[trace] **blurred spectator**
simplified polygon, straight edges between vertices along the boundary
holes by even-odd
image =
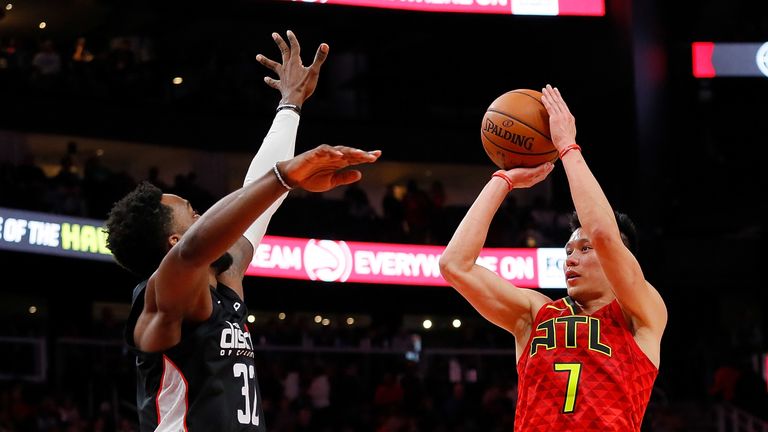
[[[25,87],[22,85],[24,80],[23,71],[24,52],[17,47],[17,39],[12,37],[6,41],[0,42],[0,90],[5,98],[12,97],[23,91]]]
[[[427,193],[420,189],[416,180],[412,179],[408,181],[406,194],[403,199],[404,215],[407,230],[408,240],[413,243],[419,243],[423,244],[429,242],[430,236],[430,221],[432,206],[431,201]]]
[[[404,394],[401,386],[394,374],[388,372],[383,375],[380,383],[376,388],[373,403],[379,413],[387,413],[399,407],[402,402]]]
[[[0,45],[0,71],[17,71],[21,69],[22,65],[22,56],[17,46],[17,38],[12,37]]]
[[[426,390],[421,378],[418,374],[418,364],[413,362],[406,363],[406,370],[400,382],[403,392],[403,409],[405,414],[410,417],[417,417],[421,415],[425,408],[423,402],[426,396]]]
[[[318,366],[307,390],[307,394],[309,398],[313,411],[313,427],[319,430],[323,430],[329,427],[331,423],[330,413],[331,381],[326,367],[322,366]]]
[[[113,340],[121,338],[124,327],[123,323],[118,321],[115,317],[115,314],[113,308],[109,306],[103,306],[100,310],[99,320],[94,323],[94,329],[93,336],[102,339]]]
[[[43,171],[35,162],[34,156],[28,154],[22,163],[15,169],[15,178],[12,180],[13,186],[7,191],[14,196],[11,200],[11,205],[18,208],[39,211],[45,210],[41,197],[45,196],[48,187],[47,183],[47,179]]]
[[[453,383],[450,394],[444,403],[443,410],[443,414],[446,420],[447,425],[452,429],[458,429],[463,430],[467,429],[467,423],[471,418],[464,384],[460,383]]]
[[[108,75],[110,82],[111,95],[115,98],[122,100],[136,95],[134,86],[137,82],[135,54],[133,50],[131,40],[127,38],[120,38],[112,41],[112,49],[108,52],[106,62]]]
[[[169,186],[160,178],[159,172],[159,168],[156,166],[151,166],[148,171],[148,176],[146,180],[157,187],[163,191],[169,190]]]
[[[274,420],[270,422],[270,429],[277,431],[291,432],[296,430],[297,424],[296,414],[291,405],[291,401],[286,398],[280,398],[278,404],[277,411],[275,414]]]
[[[386,191],[382,199],[383,218],[382,222],[383,240],[394,242],[402,242],[404,239],[404,232],[403,228],[405,220],[404,221],[405,212],[403,204],[401,200],[396,194],[396,185],[392,183],[386,185]]]
[[[83,174],[83,195],[86,201],[87,212],[88,216],[96,218],[105,218],[109,210],[112,206],[116,198],[114,187],[111,181],[114,177],[113,173],[103,163],[100,153],[95,153],[86,159]]]
[[[713,381],[708,391],[711,396],[720,401],[732,403],[735,397],[737,384],[741,377],[741,373],[733,356],[728,356],[717,368],[714,373]]]
[[[56,432],[60,430],[61,424],[58,410],[52,396],[45,396],[43,399],[36,415],[36,430],[42,432]]]
[[[66,395],[58,408],[59,416],[62,426],[66,430],[70,427],[77,429],[81,420],[81,415],[72,395]]]
[[[489,233],[486,241],[488,246],[497,247],[515,247],[520,245],[518,243],[520,234],[520,211],[517,204],[517,200],[514,194],[508,194],[495,215],[489,228]]]
[[[10,395],[10,410],[11,422],[16,425],[21,429],[31,430],[35,422],[34,415],[34,410],[32,406],[29,402],[24,392],[25,388],[22,384],[18,383],[12,387]]]
[[[61,66],[61,60],[60,56],[54,47],[53,41],[49,40],[45,40],[40,46],[39,51],[33,56],[32,63],[34,70],[31,78],[33,87],[42,92],[49,93],[58,89]]]
[[[86,45],[86,37],[79,37],[76,42],[75,48],[73,53],[71,59],[74,64],[86,64],[92,62],[94,58],[94,56],[89,50]]]
[[[550,243],[542,231],[531,218],[526,218],[523,229],[519,233],[518,237],[515,243],[518,247],[534,248],[545,247]]]
[[[206,210],[215,202],[215,198],[197,183],[197,174],[191,170],[185,175],[179,174],[175,176],[174,184],[167,193],[172,193],[177,195],[186,197],[197,211],[202,214]]]
[[[284,395],[285,399],[291,402],[297,400],[300,394],[300,376],[298,371],[294,370],[290,370],[286,375],[283,381]]]
[[[549,207],[544,197],[540,195],[538,195],[534,198],[530,213],[531,220],[535,226],[541,229],[546,229],[554,226],[556,215],[555,211]]]
[[[748,412],[768,422],[768,393],[766,389],[766,382],[750,363],[746,359],[740,363],[740,374],[735,389],[733,403]]]
[[[93,85],[94,78],[92,66],[94,56],[87,46],[85,37],[79,37],[76,42],[73,52],[70,59],[70,73],[69,80],[73,97],[82,97],[90,95]]]
[[[77,173],[77,168],[74,162],[74,157],[70,152],[62,157],[58,174],[50,180],[52,187],[49,193],[49,199],[51,210],[55,213],[68,215],[81,216],[85,215],[85,205],[82,193],[81,180]]]
[[[358,429],[363,421],[363,415],[362,410],[364,405],[365,397],[363,390],[363,386],[359,372],[359,366],[352,361],[343,368],[343,372],[336,380],[332,388],[331,399],[337,413],[337,418],[342,426],[354,430]]]
[[[353,183],[344,190],[343,201],[346,208],[346,220],[343,225],[346,226],[346,236],[351,240],[364,240],[366,233],[370,230],[370,226],[376,222],[377,216],[370,204],[367,193],[357,184]]]
[[[430,229],[431,237],[431,243],[446,244],[453,232],[453,227],[448,226],[445,213],[446,193],[443,183],[439,180],[433,180],[429,194],[431,204],[430,209],[430,215],[431,225]]]
[[[126,75],[132,73],[136,63],[135,54],[132,48],[131,40],[127,38],[122,38],[113,40],[111,49],[108,55],[108,65],[110,69],[118,75]]]

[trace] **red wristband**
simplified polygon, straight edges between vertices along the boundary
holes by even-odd
[[[565,155],[567,153],[571,150],[576,150],[581,151],[581,147],[578,144],[574,143],[570,144],[562,149],[559,154],[559,158],[562,159]]]
[[[507,176],[506,172],[502,170],[498,170],[491,176],[493,177],[497,177],[501,178],[507,183],[509,191],[513,190],[513,183],[511,179]]]

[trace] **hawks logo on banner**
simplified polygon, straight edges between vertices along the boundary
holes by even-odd
[[[347,244],[343,241],[320,240],[310,239],[307,244],[304,250],[304,264],[307,274],[311,280],[320,280],[326,282],[335,282],[333,281],[345,282],[351,274],[353,261],[351,252]]]

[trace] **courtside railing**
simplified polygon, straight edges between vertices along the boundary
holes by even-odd
[[[768,432],[768,423],[740,409],[730,405],[724,404],[716,406],[716,420],[718,432]]]

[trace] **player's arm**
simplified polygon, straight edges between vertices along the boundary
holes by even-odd
[[[533,290],[519,289],[495,273],[477,264],[476,261],[485,242],[491,221],[510,189],[510,185],[501,177],[494,176],[483,189],[461,222],[440,258],[440,271],[445,280],[473,305],[478,312],[491,322],[511,332],[518,339],[518,343],[526,343],[532,321],[540,307],[551,299]],[[544,179],[552,171],[553,164],[547,163],[535,168],[517,168],[506,172],[512,186],[518,188],[529,187]]]
[[[145,308],[134,332],[137,346],[146,351],[158,351],[172,346],[180,340],[180,324],[183,320],[202,321],[210,317],[212,306],[209,293],[210,265],[232,247],[242,236],[244,231],[273,203],[287,191],[271,170],[255,181],[227,195],[206,211],[172,247],[161,263],[158,269],[149,279],[145,299]],[[323,192],[341,185],[353,183],[362,177],[358,170],[343,170],[348,167],[376,161],[380,155],[380,151],[368,152],[347,147],[323,145],[303,153],[279,165],[281,176],[288,185],[314,192]]]
[[[184,319],[199,321],[207,319],[211,312],[209,289],[211,264],[231,248],[242,238],[244,232],[256,218],[265,212],[270,205],[287,192],[273,173],[268,172],[252,183],[233,192],[221,199],[200,217],[167,253],[156,272],[150,277],[148,288],[154,287],[156,309],[169,321],[180,321]]]
[[[650,330],[659,341],[667,321],[667,312],[663,301],[657,291],[645,280],[641,267],[634,256],[623,243],[613,210],[600,186],[585,161],[580,151],[572,150],[566,152],[562,159],[576,211],[584,233],[591,242],[603,269],[622,308],[630,317],[636,329],[642,328]],[[574,119],[558,90],[548,86],[543,91],[542,101],[550,114],[550,128],[554,145],[560,151],[575,142],[576,129]]]
[[[278,33],[271,34],[281,52],[281,63],[271,60],[260,53],[256,59],[263,65],[277,74],[279,79],[265,77],[265,83],[281,92],[280,107],[289,107],[279,110],[259,150],[251,162],[244,180],[246,186],[271,169],[275,163],[292,158],[295,152],[295,144],[302,105],[313,93],[316,87],[321,67],[327,56],[329,48],[327,44],[321,44],[317,49],[313,63],[307,67],[303,66],[300,56],[300,45],[293,32],[287,31],[288,45]],[[269,222],[287,195],[281,195],[245,232],[243,238],[238,240],[229,251],[233,259],[233,264],[229,269],[218,276],[218,280],[235,290],[243,298],[242,279],[252,259],[254,250],[265,234]]]
[[[136,347],[147,352],[159,352],[176,345],[181,339],[181,325],[183,321],[200,322],[209,318],[212,311],[212,302],[209,290],[211,283],[210,265],[225,253],[242,235],[243,231],[275,200],[286,191],[273,174],[272,178],[265,175],[255,182],[224,197],[207,211],[181,236],[175,234],[169,239],[172,246],[148,281],[145,293],[143,310],[136,323],[133,334]]]
[[[212,263],[226,252],[241,238],[246,229],[288,190],[280,183],[276,174],[270,170],[255,181],[222,198],[195,222],[164,258],[158,270],[153,276],[156,285],[163,287],[162,297],[158,294],[157,304],[167,311],[178,310],[180,316],[187,308],[183,306],[194,299],[188,299],[189,293],[186,287],[199,282],[201,274],[206,271]],[[278,169],[281,178],[290,185],[308,190],[321,192],[359,180],[361,173],[356,170],[338,171],[350,166],[373,162],[379,157],[380,152],[368,152],[347,147],[323,145],[279,164]]]

